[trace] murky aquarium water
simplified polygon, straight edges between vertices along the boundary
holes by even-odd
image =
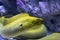
[[[0,0],[0,40],[60,40],[60,0]]]

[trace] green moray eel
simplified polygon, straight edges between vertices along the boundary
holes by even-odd
[[[45,36],[46,36],[47,32],[46,28],[45,28],[44,24],[39,24],[41,25],[35,25],[31,28],[25,31],[20,35],[16,38],[18,38],[22,37],[30,39],[36,39],[41,38]]]
[[[30,16],[26,13],[22,13],[18,14],[14,16],[9,18],[5,18],[5,20],[4,25],[8,24],[20,18],[28,16]]]
[[[40,40],[60,40],[60,33],[52,33],[52,34],[45,37],[41,39],[37,39]]]
[[[22,36],[28,38],[33,38],[42,37],[46,35],[47,33],[47,31],[43,23],[43,20],[40,18],[33,17],[29,16],[22,16],[22,18],[19,17],[18,19],[13,18],[9,20],[11,20],[15,19],[15,20],[7,24],[3,25],[1,29],[0,28],[0,33],[3,37],[8,38],[13,38]],[[8,22],[9,18],[8,20],[5,22]],[[17,16],[16,15],[16,17],[17,17]]]
[[[0,23],[4,24],[5,17],[3,16],[4,17],[0,17]]]

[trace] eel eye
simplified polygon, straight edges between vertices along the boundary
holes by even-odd
[[[22,24],[19,26],[24,26]]]
[[[21,23],[20,26],[21,30],[23,27],[23,25]]]

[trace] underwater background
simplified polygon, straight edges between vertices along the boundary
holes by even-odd
[[[9,17],[14,16],[18,14],[24,12],[22,13],[27,13],[31,16],[38,17],[39,18],[43,18],[44,20],[45,25],[48,31],[47,35],[49,35],[54,32],[60,32],[60,0],[0,0],[0,16],[2,16]],[[0,36],[0,40],[26,40],[24,39],[19,39],[13,38],[7,39]]]

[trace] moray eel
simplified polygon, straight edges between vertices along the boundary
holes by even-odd
[[[38,37],[40,38],[46,35],[47,34],[47,29],[45,27],[43,23],[43,19],[42,18],[36,18],[36,17],[29,16],[28,14],[21,14],[21,15],[20,14],[16,16],[13,16],[13,17],[9,18],[7,20],[3,20],[7,22],[4,22],[5,24],[4,23],[2,27],[0,27],[1,29],[0,29],[0,33],[3,37],[5,37],[5,38],[15,38],[15,37],[20,37],[22,36],[26,38],[38,38]],[[11,21],[9,22],[9,21]],[[20,15],[20,16],[19,15]]]
[[[60,40],[60,33],[52,33],[52,34],[41,39],[37,39],[40,40]]]

